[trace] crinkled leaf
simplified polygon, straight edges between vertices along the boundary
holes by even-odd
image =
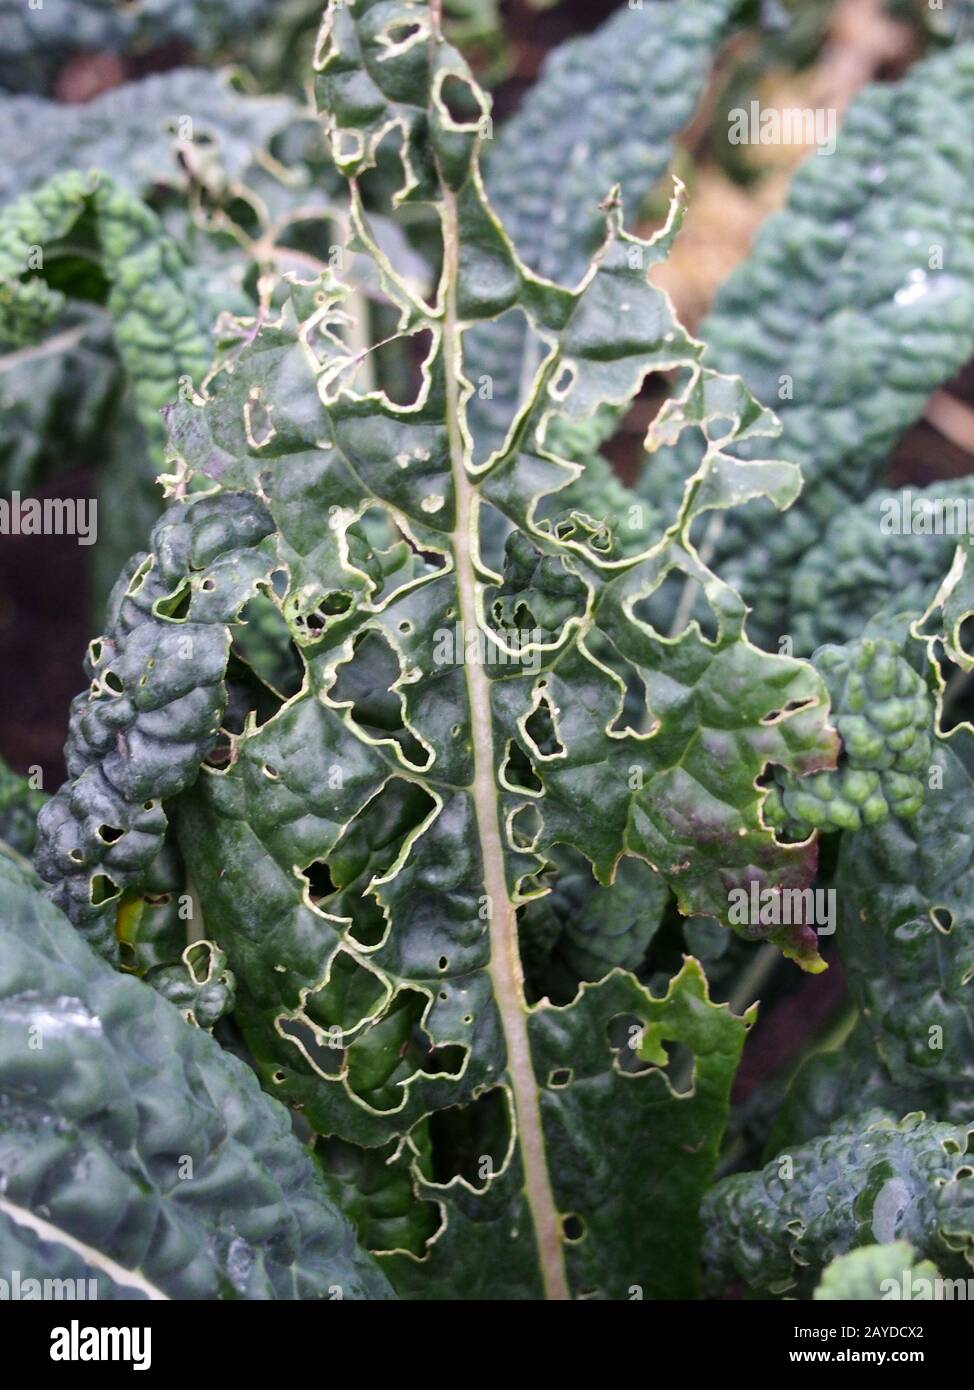
[[[712,1291],[718,1294],[737,1279],[758,1295],[809,1296],[823,1267],[855,1247],[905,1240],[949,1274],[969,1274],[967,1254],[974,1245],[974,1188],[967,1156],[971,1125],[940,1124],[912,1114],[898,1124],[885,1119],[868,1122],[859,1119],[829,1135],[777,1156],[760,1172],[738,1174],[720,1181],[708,1194],[703,1209],[706,1272]]]
[[[974,501],[974,477],[938,481],[925,488],[880,489],[854,507],[843,507],[827,524],[820,541],[803,555],[790,581],[788,626],[797,654],[810,655],[819,646],[860,636],[871,619],[883,609],[924,613],[951,567],[959,536],[966,524],[968,500]]]
[[[0,199],[4,202],[37,188],[56,173],[97,168],[109,170],[116,185],[143,199],[157,184],[183,189],[196,178],[213,196],[227,186],[250,183],[256,154],[298,117],[298,108],[289,98],[246,95],[233,87],[230,72],[180,68],[114,87],[79,106],[27,95],[0,97],[0,138],[8,155],[0,175]],[[33,132],[29,142],[19,137],[25,128]]]
[[[217,740],[227,706],[226,676],[231,624],[273,564],[261,544],[273,525],[258,498],[228,494],[168,513],[153,530],[153,554],[136,556],[115,587],[106,634],[90,644],[85,666],[92,686],[73,702],[66,755],[69,780],[40,815],[36,861],[41,875],[54,885],[53,898],[102,954],[115,955],[115,910],[123,889],[142,884],[162,847],[167,823],[162,801],[187,787]]]
[[[421,387],[410,404],[356,387],[357,353],[344,290],[332,277],[295,283],[279,318],[242,326],[238,349],[200,396],[172,410],[173,490],[215,487],[217,496],[175,502],[143,582],[167,581],[153,607],[122,596],[113,638],[125,664],[110,655],[75,713],[73,779],[45,820],[41,862],[77,922],[95,930],[91,899],[104,863],[131,864],[133,892],[145,867],[142,846],[156,850],[164,825],[129,822],[107,852],[89,837],[105,781],[126,793],[174,796],[180,844],[203,907],[206,933],[225,953],[238,985],[236,1016],[268,1085],[325,1136],[394,1156],[419,1205],[435,1202],[443,1220],[421,1259],[442,1294],[552,1295],[693,1286],[694,1209],[711,1173],[745,1022],[709,1002],[698,967],[690,960],[662,1001],[619,970],[583,989],[568,1007],[527,1006],[518,951],[518,910],[540,894],[555,845],[569,846],[609,885],[624,854],[645,859],[689,911],[728,917],[728,891],[755,880],[772,890],[810,882],[816,845],[781,846],[762,823],[760,776],[771,762],[804,772],[831,765],[837,752],[822,681],[809,666],[749,645],[741,600],[707,570],[688,539],[695,518],[760,495],[787,506],[799,485],[791,464],[735,458],[738,443],[773,435],[775,422],[736,380],[699,370],[700,345],[688,338],[648,276],[677,231],[679,208],[652,243],[626,235],[613,201],[602,248],[574,290],[544,280],[520,262],[484,197],[476,163],[486,103],[425,3],[331,5],[318,46],[318,85],[337,163],[349,178],[356,243],[375,257],[405,338],[426,334]],[[613,561],[598,521],[577,511],[545,519],[538,509],[580,471],[556,452],[556,421],[586,422],[605,404],[624,408],[652,370],[682,367],[685,388],[656,421],[661,441],[693,430],[702,454],[680,505],[641,555]],[[518,305],[546,341],[546,358],[488,467],[473,465],[467,421],[465,334]],[[435,304],[425,302],[383,257],[363,208],[359,181],[390,134],[398,139],[402,179],[394,203],[434,203],[443,228],[444,266]],[[110,743],[108,729],[142,730],[137,695],[143,677],[163,705],[170,701],[180,593],[189,595],[189,620],[212,620],[213,681],[176,744]],[[275,604],[301,657],[301,684],[289,698],[246,676],[220,696],[231,622],[258,585]],[[680,1252],[663,1270],[622,1209],[665,1211],[666,1189],[647,1197],[646,1172],[679,1166],[681,1228],[665,1223]],[[712,621],[667,637],[643,620],[637,606],[669,577],[701,585]],[[209,508],[220,549],[231,542],[230,590],[182,538],[207,532]],[[223,508],[247,504],[263,521],[245,546],[228,534]],[[801,923],[779,934],[786,949],[814,966],[815,933]],[[192,784],[226,703],[225,756]],[[493,509],[512,533],[493,568],[484,541]],[[388,1252],[398,1280],[411,1288],[414,1265]],[[422,1220],[400,1212],[405,1239],[415,1242]],[[109,669],[122,689],[105,696]]]
[[[187,1022],[211,1031],[220,1019],[232,1011],[235,999],[235,978],[227,966],[225,954],[210,941],[203,939],[192,942],[183,950],[179,964],[166,964],[150,970],[144,980],[177,1007]]]
[[[962,1114],[974,1082],[974,985],[974,918],[974,841],[969,820],[974,784],[954,741],[934,741],[925,805],[911,821],[893,819],[842,838],[836,884],[840,921],[838,942],[853,992],[888,1076],[901,1087],[937,1085],[941,1098],[938,1114]]]
[[[792,182],[788,207],[762,228],[751,256],[727,281],[701,331],[708,344],[707,362],[721,371],[739,373],[759,398],[774,405],[783,422],[782,454],[800,464],[805,484],[798,504],[778,520],[760,503],[726,522],[717,542],[716,567],[755,606],[755,629],[770,640],[785,632],[787,589],[795,562],[820,539],[831,518],[871,490],[897,437],[917,418],[934,389],[957,373],[974,351],[974,206],[968,193],[974,182],[974,44],[960,44],[915,65],[899,83],[873,86],[856,99],[844,119],[834,155],[809,157]],[[658,508],[677,493],[690,462],[676,454],[648,460],[639,489]]]
[[[387,1298],[386,1279],[357,1247],[350,1226],[332,1205],[283,1108],[260,1092],[251,1072],[139,981],[117,974],[93,954],[56,909],[42,898],[26,873],[0,856],[0,959],[0,1091],[0,1262],[5,1276],[91,1278],[107,1297],[288,1299]]]
[[[831,697],[832,715],[842,742],[842,751],[837,768],[804,778],[779,770],[764,809],[767,823],[786,829],[791,836],[802,839],[813,827],[825,831],[850,830],[877,825],[894,815],[904,820],[916,816],[926,797],[930,765],[934,702],[926,684],[894,639],[869,635],[841,646],[829,645],[816,650],[811,661],[824,677]]]
[[[35,192],[18,197],[0,213],[0,339],[14,346],[32,345],[58,318],[64,305],[64,294],[34,273],[37,251],[47,257],[53,245],[67,236],[87,212],[93,217],[103,266],[110,285],[108,304],[118,350],[133,382],[142,425],[158,446],[164,431],[159,411],[173,399],[174,387],[183,375],[201,380],[211,356],[209,340],[187,288],[182,257],[150,209],[117,186],[106,174],[56,174]]]
[[[570,282],[582,275],[603,234],[599,206],[616,184],[621,186],[632,216],[666,171],[672,157],[675,139],[691,119],[705,82],[712,53],[727,32],[735,0],[700,0],[690,5],[648,0],[638,7],[624,7],[593,34],[563,44],[552,54],[517,114],[503,126],[487,149],[485,177],[490,198],[525,263],[548,279]],[[535,372],[542,350],[521,316],[511,314],[497,322],[479,325],[470,335],[468,376],[479,387],[489,379],[490,395],[480,389],[470,402],[471,423],[481,456],[499,444],[509,417]]]
[[[838,1257],[826,1267],[812,1296],[815,1301],[878,1301],[890,1295],[890,1280],[900,1292],[899,1297],[909,1296],[902,1290],[911,1289],[914,1298],[933,1297],[933,1281],[941,1276],[937,1268],[931,1261],[916,1261],[914,1249],[907,1241],[895,1241],[885,1245],[868,1245]]]

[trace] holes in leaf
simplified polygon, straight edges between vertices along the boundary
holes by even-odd
[[[432,1175],[435,1182],[444,1185],[459,1177],[477,1191],[483,1192],[503,1166],[510,1148],[511,1132],[509,1108],[503,1088],[495,1086],[467,1105],[448,1107],[433,1114],[429,1121],[432,1152]]]
[[[715,443],[726,442],[730,436],[734,434],[737,428],[734,421],[730,418],[725,416],[713,416],[706,422],[706,435],[709,440]]]
[[[91,880],[89,896],[89,900],[93,906],[101,906],[121,896],[121,888],[106,874],[95,874]]]
[[[586,1228],[583,1219],[575,1212],[562,1216],[562,1228],[565,1240],[570,1243],[577,1243],[584,1238]]]
[[[934,646],[935,657],[945,686],[945,694],[940,713],[940,730],[946,734],[961,724],[969,722],[974,718],[974,673],[964,670],[950,659],[941,644],[937,642]]]
[[[133,574],[126,591],[128,596],[133,596],[139,592],[152,569],[154,564],[154,558],[150,555],[141,562]]]
[[[524,722],[524,730],[541,757],[552,758],[564,755],[565,749],[558,736],[552,706],[547,697],[542,697],[534,711]]]
[[[284,696],[260,679],[251,666],[240,659],[235,650],[231,649],[227,670],[227,704],[221,732],[225,735],[240,735],[250,721],[258,728],[279,711]]]
[[[421,1020],[428,1003],[427,996],[406,987],[398,993],[382,1017],[361,1032],[347,1050],[349,1086],[373,1109],[387,1111],[399,1108],[403,1101],[403,1086],[420,1071],[430,1075],[458,1076],[462,1069],[467,1050],[458,1044],[434,1048]]]
[[[511,523],[504,514],[485,501],[481,501],[478,511],[478,544],[481,561],[484,567],[492,573],[503,574],[507,539],[511,532]]]
[[[456,74],[450,73],[445,76],[440,84],[438,96],[441,103],[448,113],[452,124],[468,130],[479,129],[483,114],[481,103],[474,88],[470,82]]]
[[[184,579],[170,595],[157,599],[153,606],[153,612],[158,616],[174,622],[185,622],[189,614],[192,595],[192,588],[189,579]]]
[[[336,892],[336,887],[332,879],[327,863],[322,860],[316,860],[301,870],[301,875],[308,883],[308,893],[312,903],[316,904],[332,896]]]
[[[201,941],[193,944],[185,953],[185,960],[190,974],[196,984],[201,985],[206,982],[214,968],[215,950],[213,943],[206,941]]]
[[[797,824],[770,827],[777,842],[783,845],[801,843],[807,838],[808,830]],[[762,807],[764,803],[764,794],[776,787],[776,764],[767,764],[755,780],[755,787],[762,796]],[[829,837],[820,840],[820,845],[824,847],[827,843]],[[762,811],[762,819],[766,824],[767,819],[766,815]]]
[[[321,597],[313,608],[307,611],[298,611],[293,614],[292,620],[298,639],[310,642],[317,640],[332,618],[340,617],[350,611],[354,604],[353,595],[345,591],[330,591]]]
[[[447,1044],[430,1049],[423,1062],[422,1070],[429,1075],[437,1075],[448,1076],[456,1078],[461,1074],[467,1049],[460,1044]]]
[[[361,133],[355,130],[343,129],[336,132],[333,137],[332,146],[336,162],[341,166],[357,161],[361,157],[364,147],[364,139]]]
[[[937,930],[946,935],[950,933],[954,925],[954,914],[944,906],[932,906],[929,914],[932,921]]]
[[[678,1095],[689,1095],[693,1090],[695,1059],[693,1052],[682,1043],[668,1040],[663,1040],[663,1048],[667,1056],[666,1072],[672,1090]]]
[[[272,419],[273,406],[263,401],[259,387],[251,387],[248,398],[244,406],[244,419],[245,433],[251,449],[260,449],[266,447],[273,439],[277,432]]]
[[[386,933],[387,923],[375,894],[367,891],[370,882],[385,877],[400,856],[406,841],[429,817],[436,804],[432,796],[419,785],[400,778],[392,778],[352,820],[329,855],[329,870],[337,892],[327,906],[330,913],[350,920],[345,930],[350,941],[364,948],[377,946]]]
[[[441,553],[420,550],[409,538],[386,507],[376,504],[371,506],[358,518],[347,525],[345,536],[350,565],[366,576],[370,587],[368,597],[371,602],[389,601],[395,593],[419,579],[443,572],[447,558]],[[405,470],[425,467],[429,458],[429,450],[420,445],[395,455],[395,462]]]
[[[401,673],[400,659],[384,633],[371,629],[355,641],[352,658],[338,667],[336,679],[329,692],[330,698],[337,703],[351,703],[350,717],[369,737],[379,740],[390,740],[398,745],[406,763],[418,770],[426,770],[434,755],[420,743],[405,725],[402,693],[392,690]]]
[[[395,407],[408,408],[417,404],[423,387],[424,365],[429,358],[433,342],[432,332],[427,328],[420,328],[411,333],[395,333],[384,340],[380,340],[366,355],[359,366],[346,374],[344,385],[352,385],[359,393],[373,388],[372,383],[377,384]]]
[[[299,690],[303,679],[304,665],[278,603],[266,594],[260,593],[251,598],[241,611],[239,623],[232,629],[234,652],[246,663],[262,682],[284,699],[290,698]]]
[[[405,19],[401,19],[392,22],[381,33],[380,40],[400,48],[406,46],[410,40],[426,32],[424,25]]]
[[[286,1039],[291,1042],[317,1072],[326,1077],[340,1076],[345,1058],[345,1051],[338,1036],[339,1030],[330,1036],[326,1034],[319,1035],[309,1023],[299,1018],[282,1018],[277,1021],[278,1032]]]
[[[957,645],[962,652],[969,656],[974,655],[974,612],[965,616],[961,622],[957,634]]]
[[[780,709],[772,711],[761,717],[760,723],[767,725],[774,724],[791,715],[814,704],[814,700],[810,698],[801,700],[793,700],[788,702]]]
[[[380,1008],[389,991],[379,976],[356,960],[347,951],[340,951],[334,957],[327,982],[307,996],[302,1010],[310,1021],[326,1029],[338,1029],[343,1033],[353,1030]]]
[[[543,785],[536,773],[533,764],[524,749],[514,740],[509,740],[507,752],[500,771],[500,777],[503,784],[516,790],[539,794],[543,791]]]
[[[523,850],[532,850],[543,828],[543,818],[534,804],[527,804],[517,809],[511,817],[510,822],[512,843],[515,848]]]
[[[564,400],[571,388],[576,378],[576,371],[571,365],[566,363],[559,370],[557,378],[550,386],[550,394],[558,401]]]
[[[639,1054],[644,1042],[646,1026],[638,1016],[630,1014],[620,1014],[611,1019],[606,1026],[606,1035],[611,1049],[615,1053],[619,1069],[628,1075],[636,1075],[651,1070],[653,1064],[643,1059]]]
[[[632,609],[635,619],[648,625],[657,634],[664,637],[681,636],[687,629],[692,619],[697,622],[705,641],[714,642],[719,634],[716,620],[700,586],[681,570],[674,567],[669,570],[660,584],[649,594],[637,600]]]
[[[463,334],[467,362],[492,360],[486,352],[488,343],[503,344],[509,355],[509,362],[524,368],[518,373],[506,372],[497,380],[487,375],[475,376],[472,381],[474,392],[467,406],[475,442],[474,463],[479,466],[504,445],[508,433],[525,401],[534,376],[550,350],[520,307],[505,310],[490,324],[474,324]],[[482,520],[481,529],[481,553],[485,551]],[[510,529],[510,522],[505,522],[505,531]],[[499,554],[503,552],[502,538]],[[504,361],[499,355],[495,360]]]
[[[695,1072],[695,1058],[693,1052],[680,1042],[662,1037],[659,1025],[647,1024],[635,1015],[621,1014],[616,1016],[606,1025],[606,1036],[614,1053],[619,1070],[628,1075],[636,1075],[655,1070],[664,1072],[670,1088],[678,1097],[692,1092]]]
[[[233,759],[233,740],[221,731],[221,736],[205,759],[203,765],[218,771],[224,771],[231,766]]]
[[[572,1084],[574,1074],[572,1068],[558,1068],[552,1070],[549,1075],[547,1085],[552,1089],[560,1089],[568,1087]]]
[[[441,1228],[443,1220],[438,1203],[416,1198],[411,1166],[415,1158],[412,1145],[396,1140],[379,1148],[365,1149],[335,1138],[317,1139],[315,1156],[344,1192],[362,1194],[356,1205],[356,1224],[362,1245],[374,1253],[405,1251],[418,1260],[424,1257],[427,1245]],[[417,1147],[423,1148],[423,1139],[418,1139]]]

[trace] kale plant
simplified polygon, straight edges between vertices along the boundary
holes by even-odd
[[[886,1278],[958,1276],[974,1262],[970,1135],[974,742],[967,722],[974,599],[964,480],[902,491],[882,487],[895,440],[974,351],[974,49],[961,35],[852,104],[830,158],[811,157],[695,338],[656,279],[685,226],[687,190],[670,178],[656,232],[635,231],[646,198],[659,189],[723,38],[754,18],[733,0],[645,0],[554,55],[516,117],[500,125],[437,0],[330,0],[309,58],[315,109],[188,70],[143,83],[142,133],[106,158],[126,86],[97,99],[73,130],[44,95],[7,97],[46,124],[48,148],[12,176],[0,214],[0,325],[30,428],[5,458],[18,487],[53,464],[46,408],[69,365],[127,417],[162,488],[138,512],[70,717],[64,784],[50,797],[5,770],[0,785],[5,952],[0,1077],[0,1251],[22,1270],[60,1268],[100,1279],[111,1297],[675,1300],[745,1289],[756,1297],[871,1298]],[[730,1095],[767,981],[818,983],[838,958],[848,980],[843,1027],[768,1086],[744,1118]],[[618,424],[661,381],[667,385],[631,488],[608,462]],[[213,106],[209,153],[170,129],[173,101]],[[172,1188],[185,1158],[220,1198],[184,1204]],[[103,436],[105,414],[58,418],[72,449]],[[30,1032],[56,1016],[55,1042],[25,1064]],[[160,1151],[144,1116],[172,1110],[174,1131]],[[49,370],[33,403],[19,375],[39,359]],[[100,1175],[80,1201],[67,1154]],[[79,1113],[70,1081],[84,1067],[92,1103]],[[147,475],[131,452],[111,472]],[[98,372],[75,360],[98,339]]]

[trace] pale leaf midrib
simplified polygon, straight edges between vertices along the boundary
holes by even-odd
[[[32,1212],[0,1196],[0,1212],[8,1217],[14,1224],[31,1230],[40,1238],[46,1242],[63,1246],[79,1256],[88,1266],[105,1274],[117,1285],[144,1293],[150,1301],[169,1301],[169,1296],[155,1286],[139,1271],[126,1268],[101,1251],[83,1242]]]
[[[474,772],[472,790],[488,900],[490,931],[490,976],[504,1034],[524,1176],[525,1193],[532,1216],[545,1294],[550,1299],[570,1298],[564,1262],[561,1222],[555,1203],[547,1163],[537,1081],[532,1064],[515,909],[508,893],[494,766],[494,743],[489,678],[480,662],[464,662],[470,707]],[[453,541],[460,618],[463,632],[475,632],[478,626],[477,581],[473,560],[472,527],[476,521],[476,492],[467,471],[460,419],[460,348],[457,311],[458,223],[455,196],[444,188],[444,272],[446,279],[443,332],[448,432],[457,515]]]

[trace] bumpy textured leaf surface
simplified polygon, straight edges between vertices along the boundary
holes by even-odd
[[[866,1246],[838,1257],[827,1266],[813,1295],[815,1301],[879,1301],[889,1294],[889,1280],[895,1281],[897,1288],[921,1289],[920,1280],[932,1281],[940,1276],[937,1267],[930,1261],[915,1261],[914,1249],[907,1241],[895,1241],[885,1245]]]
[[[841,919],[837,940],[849,974],[851,987],[888,1076],[901,1087],[937,1085],[941,1096],[938,1114],[963,1115],[974,1081],[973,1015],[974,931],[971,905],[974,894],[974,846],[969,816],[974,788],[958,739],[969,737],[962,732],[953,741],[935,741],[931,764],[937,773],[920,814],[911,821],[892,820],[843,838],[835,886]]]
[[[914,1114],[898,1125],[886,1120],[856,1124],[777,1157],[760,1172],[734,1175],[719,1182],[708,1194],[701,1214],[705,1227],[705,1262],[711,1288],[718,1294],[736,1279],[763,1296],[811,1294],[818,1273],[831,1261],[858,1246],[904,1240],[950,1275],[970,1272],[966,1256],[974,1244],[974,1183],[967,1157],[971,1126],[934,1123]]]
[[[38,187],[55,173],[94,168],[109,170],[116,184],[142,199],[158,183],[182,189],[196,176],[212,191],[228,183],[248,183],[257,151],[264,150],[298,116],[296,105],[287,98],[245,95],[234,88],[229,73],[184,67],[110,89],[81,106],[26,95],[0,97],[0,138],[7,153],[0,175],[0,199],[4,202]],[[32,132],[30,141],[19,138],[24,129]]]
[[[823,675],[831,697],[833,718],[843,744],[837,769],[800,779],[784,771],[778,772],[764,809],[767,822],[801,839],[813,827],[823,831],[852,830],[879,824],[894,815],[904,820],[916,816],[924,802],[931,756],[934,702],[925,682],[892,639],[870,636],[840,646],[824,646],[813,655],[813,664]]]
[[[104,648],[94,698],[82,696],[74,717],[72,778],[44,819],[40,863],[74,920],[99,937],[111,924],[91,900],[100,874],[135,891],[165,826],[154,797],[173,797],[181,850],[203,906],[205,933],[224,951],[237,983],[236,1017],[268,1085],[323,1135],[368,1153],[355,1162],[341,1149],[344,1179],[358,1170],[372,1200],[354,1203],[364,1228],[380,1232],[383,1185],[368,1155],[389,1157],[397,1246],[381,1247],[399,1288],[435,1296],[623,1296],[693,1288],[697,1204],[710,1176],[747,1022],[710,1003],[697,963],[688,961],[662,1000],[604,959],[611,932],[595,941],[606,967],[566,1008],[527,1004],[518,949],[519,912],[545,891],[556,845],[584,859],[606,887],[626,854],[645,860],[684,910],[726,918],[734,885],[805,886],[814,872],[815,843],[781,846],[762,823],[759,777],[770,762],[805,772],[832,765],[837,749],[822,681],[808,665],[757,651],[744,637],[744,604],[702,565],[687,536],[695,517],[761,494],[787,505],[799,481],[792,465],[734,459],[735,444],[774,433],[774,421],[735,380],[698,370],[699,352],[647,276],[677,230],[679,209],[653,243],[627,236],[612,205],[602,249],[576,289],[560,288],[522,265],[484,198],[476,164],[484,102],[456,51],[432,36],[426,4],[331,6],[318,47],[319,89],[337,163],[349,178],[357,246],[370,251],[401,314],[400,337],[427,334],[421,388],[411,404],[356,389],[344,289],[330,277],[295,283],[279,318],[241,328],[239,349],[200,397],[172,411],[173,488],[217,487],[217,496],[177,502],[157,539],[145,598],[121,596],[115,641],[126,662]],[[662,441],[693,429],[702,455],[681,504],[641,555],[615,561],[605,527],[578,510],[545,519],[538,508],[580,472],[554,449],[555,420],[584,424],[602,406],[625,407],[651,370],[683,367],[685,388],[656,421]],[[466,424],[465,334],[518,305],[548,344],[523,412],[511,416],[504,445],[486,469],[474,467]],[[446,249],[436,303],[422,301],[383,258],[362,208],[359,181],[389,133],[401,135],[403,183],[394,201],[435,204]],[[230,623],[257,586],[274,606],[300,656],[300,682],[287,699],[237,670],[221,697]],[[639,604],[668,578],[701,584],[713,621],[668,638],[640,618]],[[189,619],[212,619],[213,686],[172,688],[180,592],[190,593]],[[231,545],[228,589],[210,559],[168,539],[209,533],[207,509],[248,506],[260,521],[244,546],[223,520],[211,530],[216,550]],[[152,712],[185,694],[188,714],[177,739],[141,746],[138,696],[147,678]],[[111,845],[94,843],[104,780],[123,793]],[[773,933],[805,964],[817,963],[815,932],[802,923]],[[512,533],[494,569],[485,547],[494,512]],[[226,757],[195,776],[222,718]],[[121,818],[152,797],[152,825]],[[423,1247],[432,1206],[437,1236]]]
[[[94,955],[54,907],[43,899],[26,873],[0,856],[0,961],[0,1090],[0,1259],[3,1276],[94,1278],[105,1296],[211,1299],[384,1298],[390,1290],[382,1275],[356,1245],[350,1226],[331,1204],[282,1107],[261,1094],[252,1074],[139,981],[119,975]]]
[[[833,156],[810,156],[793,180],[787,209],[763,227],[751,256],[727,281],[701,331],[709,346],[707,361],[718,370],[739,373],[758,397],[778,410],[783,424],[782,455],[800,464],[805,484],[800,502],[779,520],[759,503],[727,522],[717,544],[716,566],[755,608],[754,630],[772,640],[785,631],[787,592],[795,562],[816,543],[832,517],[875,487],[880,468],[899,435],[917,418],[933,390],[956,373],[974,351],[974,207],[968,193],[974,182],[974,45],[962,43],[916,65],[899,84],[871,87],[848,109]],[[639,489],[658,507],[677,492],[688,464],[673,455],[649,459]]]
[[[0,0],[0,84],[17,91],[42,90],[53,78],[62,64],[73,54],[87,52],[120,52],[131,48],[142,49],[167,41],[182,40],[203,52],[231,34],[244,32],[271,9],[270,0],[134,0],[44,0],[43,5],[30,5],[19,0]]]
[[[177,1007],[186,1021],[202,1028],[212,1029],[218,1020],[231,1012],[235,999],[235,982],[232,972],[227,969],[226,955],[209,941],[201,940],[185,947],[179,965],[164,965],[150,971],[145,977],[146,982]]]
[[[161,802],[188,786],[216,742],[227,704],[225,677],[230,645],[229,627],[271,565],[260,544],[273,525],[258,498],[229,494],[168,513],[153,530],[153,554],[136,556],[115,587],[106,634],[92,643],[85,663],[92,687],[73,703],[66,756],[70,780],[45,807],[39,819],[36,858],[41,875],[55,885],[54,899],[101,953],[114,956],[116,904],[124,888],[143,883],[163,844],[167,818]]]
[[[175,385],[183,375],[200,380],[212,354],[208,336],[199,321],[197,307],[187,285],[182,257],[151,210],[118,187],[106,174],[58,173],[34,193],[21,195],[0,213],[0,339],[16,347],[32,344],[57,320],[65,304],[64,294],[32,272],[38,247],[45,258],[56,243],[66,238],[86,212],[94,217],[103,266],[110,284],[108,303],[119,353],[133,382],[141,420],[150,440],[159,444],[165,431],[159,412],[173,397]]]
[[[803,556],[790,581],[788,628],[797,654],[808,656],[819,646],[858,637],[872,618],[882,610],[925,612],[950,568],[958,542],[954,509],[974,499],[974,477],[938,481],[926,487],[876,491],[855,507],[844,507],[832,518],[818,543]],[[900,516],[907,522],[901,531],[890,530],[890,523]],[[937,504],[946,506],[938,522]]]
[[[295,125],[298,109],[287,99],[245,96],[233,88],[228,73],[179,69],[112,89],[83,105],[67,105],[31,96],[0,96],[0,143],[8,153],[0,173],[0,204],[39,189],[52,174],[96,168],[110,171],[114,186],[138,200],[152,198],[170,232],[193,262],[177,278],[206,334],[220,309],[230,309],[240,297],[230,254],[204,229],[231,198],[241,198],[267,227],[278,214],[285,186],[260,163],[269,144]],[[122,563],[146,539],[159,510],[158,493],[150,484],[161,466],[157,399],[143,401],[142,415],[155,439],[155,457],[123,391],[125,367],[138,377],[148,365],[149,377],[170,354],[153,351],[151,362],[129,356],[120,367],[107,312],[80,299],[71,299],[54,332],[36,347],[0,357],[5,408],[0,423],[0,479],[4,491],[25,490],[71,460],[74,466],[97,466],[104,481],[94,584],[99,612]],[[288,166],[287,197],[296,205],[304,200],[303,169]],[[161,404],[174,398],[184,363],[177,358]],[[105,439],[111,439],[114,451],[105,460]]]
[[[632,216],[666,171],[678,136],[692,116],[706,80],[713,52],[728,30],[736,0],[700,0],[690,5],[660,0],[647,0],[639,8],[624,7],[593,34],[561,45],[549,59],[518,113],[503,126],[487,149],[486,180],[490,198],[523,260],[533,270],[556,281],[571,282],[582,275],[603,234],[599,206],[615,185],[620,185]],[[470,379],[478,385],[489,376],[493,397],[475,396],[470,403],[470,417],[480,451],[498,446],[511,411],[534,374],[541,350],[517,314],[473,331],[468,349]]]

